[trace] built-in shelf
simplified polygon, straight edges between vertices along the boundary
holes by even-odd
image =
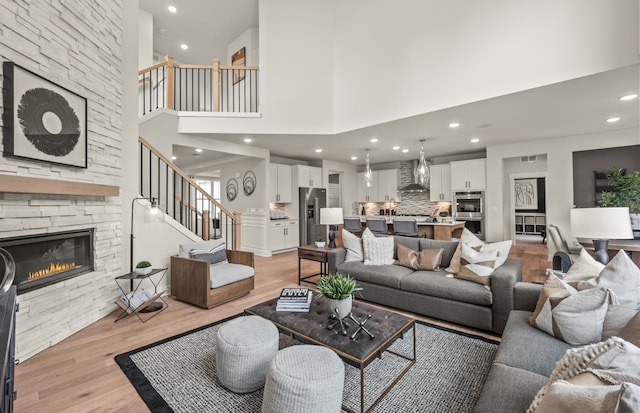
[[[104,196],[106,197],[119,195],[119,187],[116,186],[68,181],[8,175],[0,175],[0,192],[17,193],[45,194],[66,195],[91,196]]]
[[[537,235],[541,235],[546,233],[546,214],[542,213],[515,213],[515,234]]]

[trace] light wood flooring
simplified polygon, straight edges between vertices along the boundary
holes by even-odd
[[[169,308],[143,325],[135,316],[113,323],[120,311],[115,312],[50,348],[16,366],[16,388],[18,397],[13,408],[18,413],[39,412],[145,412],[149,411],[128,380],[114,361],[116,355],[236,314],[248,307],[276,296],[283,287],[297,285],[297,253],[293,251],[266,258],[256,257],[256,288],[247,296],[213,309],[205,310],[168,298]],[[546,246],[540,243],[513,246],[510,256],[523,260],[523,280],[529,282],[544,282],[544,271],[549,265]],[[420,316],[416,318],[496,339],[494,335]],[[318,263],[303,261],[303,273],[310,274],[318,271]],[[201,343],[207,347],[211,343]]]

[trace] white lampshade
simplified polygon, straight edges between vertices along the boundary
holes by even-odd
[[[573,236],[577,237],[593,239],[632,239],[633,235],[628,207],[601,207],[599,208],[577,208],[570,211],[571,232]]]
[[[342,208],[320,208],[320,225],[338,225],[343,223],[343,213]]]

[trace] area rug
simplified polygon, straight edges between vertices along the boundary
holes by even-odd
[[[263,393],[261,389],[247,394],[236,394],[223,388],[216,379],[216,349],[215,342],[217,330],[228,319],[116,356],[116,361],[152,412],[260,412]],[[416,325],[416,363],[375,408],[373,412],[471,412],[478,398],[490,366],[494,358],[498,342],[418,321]],[[371,404],[406,365],[407,360],[385,353],[383,357],[371,363],[365,370],[365,408]],[[359,369],[345,364],[345,384],[343,404],[359,412],[360,394]],[[391,349],[402,354],[411,355],[413,335],[411,330],[394,343]],[[300,343],[281,333],[280,338],[280,348]]]

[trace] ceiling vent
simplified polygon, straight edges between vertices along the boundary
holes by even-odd
[[[521,163],[531,163],[536,162],[537,158],[537,156],[533,155],[535,156],[522,156],[521,159],[520,157]]]

